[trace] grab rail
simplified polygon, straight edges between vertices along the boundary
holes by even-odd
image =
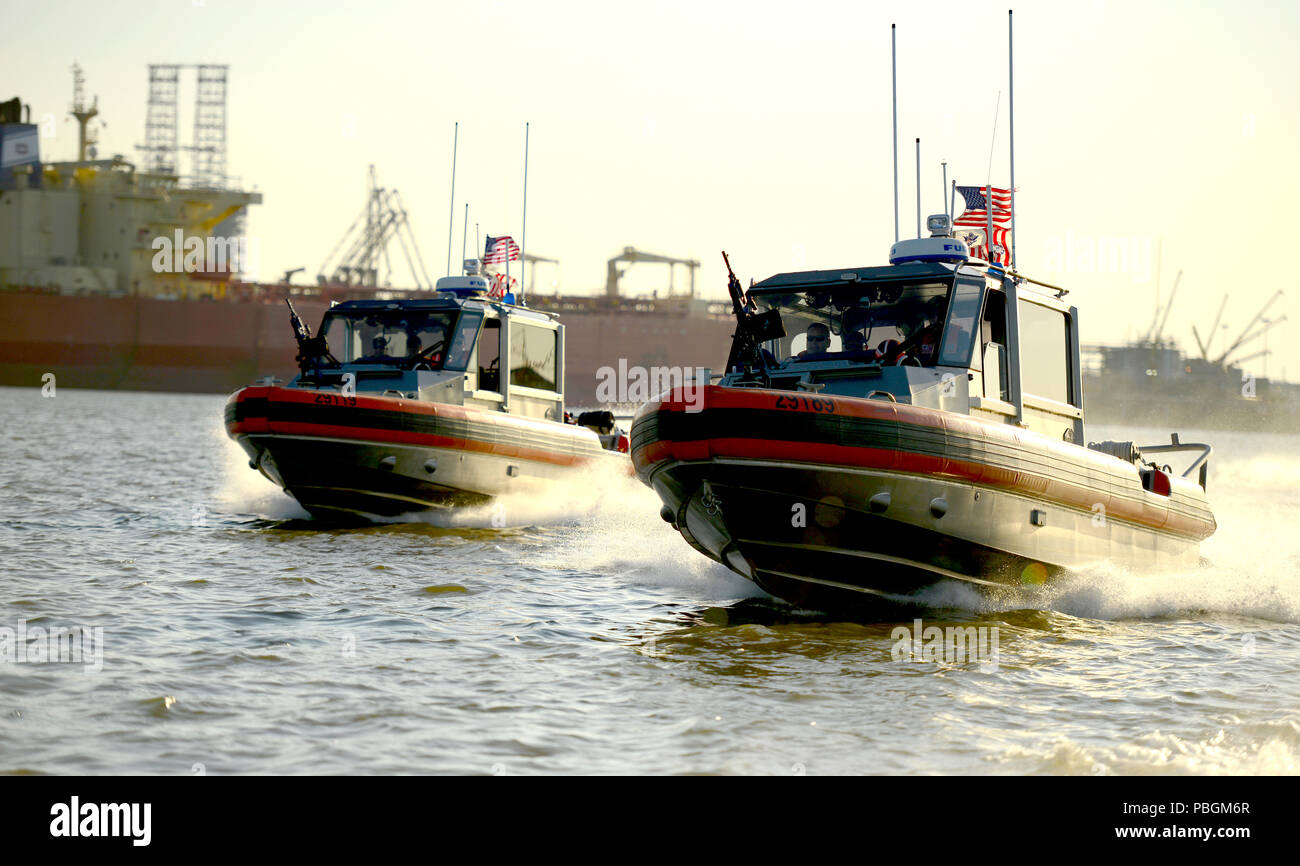
[[[1148,454],[1169,453],[1198,450],[1202,451],[1182,474],[1184,478],[1189,477],[1194,470],[1200,468],[1199,484],[1205,489],[1207,480],[1208,460],[1212,452],[1212,448],[1209,444],[1201,443],[1181,443],[1178,434],[1174,432],[1171,436],[1171,444],[1139,447],[1139,452],[1144,455]]]

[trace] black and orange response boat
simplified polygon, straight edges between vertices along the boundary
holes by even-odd
[[[225,406],[226,431],[248,453],[251,466],[287,491],[315,516],[393,517],[411,513],[485,504],[506,493],[545,494],[549,485],[601,460],[627,461],[628,440],[607,412],[591,412],[572,420],[564,410],[564,329],[555,316],[486,295],[488,284],[471,261],[466,276],[441,279],[436,297],[414,300],[362,300],[339,303],[325,313],[316,338],[293,316],[299,343],[300,374],[287,385],[270,380],[235,391]]]
[[[984,586],[1039,582],[1061,571],[1110,560],[1142,570],[1196,564],[1200,543],[1217,528],[1205,496],[1209,446],[1178,441],[1140,449],[1131,442],[1086,443],[1077,309],[1061,300],[1065,294],[971,257],[964,242],[952,236],[950,217],[929,218],[931,236],[894,244],[888,266],[778,274],[751,287],[745,297],[733,275],[732,292],[738,325],[725,375],[688,399],[677,389],[642,407],[632,425],[632,456],[638,476],[662,498],[662,514],[695,549],[788,601],[822,608],[869,595],[904,595],[943,579]],[[1168,451],[1199,451],[1182,475],[1150,458]]]

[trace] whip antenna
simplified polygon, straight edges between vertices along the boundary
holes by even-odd
[[[896,63],[896,25],[891,24],[891,60],[893,103],[893,159],[894,203],[895,242],[899,242],[899,209],[898,186],[898,149],[897,116],[897,86]]]
[[[1014,162],[1014,77],[1012,35],[1012,10],[1008,10],[1008,17],[1009,110],[1010,150],[1010,195],[1011,217],[1010,262],[1011,268],[1015,270],[1015,242],[1016,238],[1015,225],[1015,185]]]

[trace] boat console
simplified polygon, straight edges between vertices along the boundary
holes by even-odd
[[[1049,295],[1029,290],[1003,271],[981,263],[908,261],[890,266],[778,274],[751,287],[749,296],[761,311],[779,314],[783,335],[764,342],[764,362],[728,372],[722,384],[883,399],[1013,424],[1070,442],[1083,441],[1083,401],[1081,373],[1077,363],[1077,309]],[[1021,357],[1030,361],[1022,375]]]
[[[440,290],[434,298],[413,300],[358,300],[339,303],[326,312],[319,330],[325,349],[302,361],[303,372],[288,385],[293,388],[335,388],[350,394],[361,393],[475,407],[552,420],[563,418],[563,326],[550,314],[507,303]]]

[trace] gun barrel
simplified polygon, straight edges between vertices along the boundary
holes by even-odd
[[[304,324],[298,315],[294,307],[290,298],[286,297],[285,300],[291,315],[291,325],[299,342],[312,336],[309,327]]]
[[[737,317],[743,319],[746,313],[742,287],[730,264],[728,254],[724,250],[722,253],[728,272],[729,279],[728,286],[729,293],[733,301],[733,311]]]

